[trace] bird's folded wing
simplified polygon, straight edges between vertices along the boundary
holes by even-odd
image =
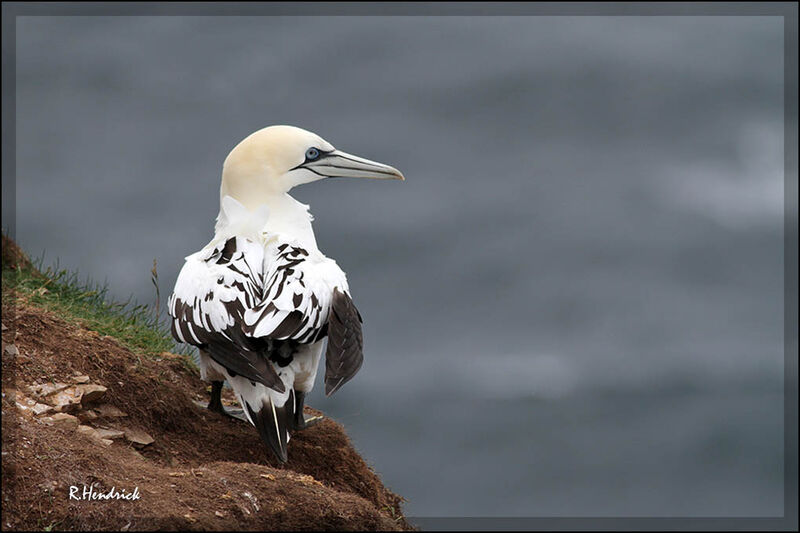
[[[253,337],[280,340],[290,339],[302,343],[311,343],[328,336],[328,346],[326,354],[326,394],[331,395],[356,374],[363,362],[363,345],[360,315],[348,293],[346,278],[335,262],[315,254],[309,255],[307,251],[294,244],[284,242],[273,248],[267,260],[268,270],[263,302],[253,308],[245,311],[245,332]]]
[[[266,340],[254,338],[247,333],[243,315],[263,300],[264,274],[264,251],[262,246],[242,237],[232,237],[224,242],[188,257],[176,283],[175,289],[169,300],[169,312],[172,318],[172,332],[176,340],[197,346],[205,351],[218,363],[233,373],[282,392],[286,389],[269,361],[261,353],[266,346]]]
[[[326,366],[325,383],[326,395],[330,396],[357,373],[363,362],[363,341],[361,325],[362,319],[351,298],[347,293],[334,289],[328,323],[328,344],[326,354]]]
[[[285,389],[271,364],[262,354],[270,341],[291,340],[298,343],[312,343],[329,336],[326,357],[326,392],[329,396],[356,374],[363,362],[361,318],[347,291],[346,277],[334,262],[317,253],[311,254],[296,243],[274,240],[267,248],[241,237],[235,237],[211,250],[190,256],[180,274],[169,303],[173,334],[177,340],[201,347],[216,361],[230,371],[266,385],[283,393]]]
[[[327,332],[326,325],[332,290],[337,284],[346,284],[343,273],[333,262],[315,255],[311,257],[308,251],[296,244],[279,241],[268,249],[265,263],[267,270],[262,302],[244,312],[245,334],[255,338],[267,338],[275,340],[291,340],[301,343],[312,343],[323,338]]]

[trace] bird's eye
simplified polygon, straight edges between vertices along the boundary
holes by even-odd
[[[320,155],[320,153],[318,149],[312,147],[307,150],[305,156],[307,160],[312,161],[317,159]]]

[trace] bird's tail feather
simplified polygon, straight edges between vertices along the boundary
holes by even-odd
[[[289,434],[293,421],[295,404],[294,391],[290,389],[288,397],[282,405],[278,405],[277,399],[271,394],[266,395],[263,399],[259,408],[254,408],[247,402],[240,398],[242,404],[250,421],[257,429],[262,439],[271,449],[279,460],[284,463],[288,460],[287,446],[289,439]]]

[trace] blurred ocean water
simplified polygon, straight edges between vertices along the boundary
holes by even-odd
[[[149,268],[157,257],[163,292],[170,290],[184,257],[203,246],[212,236],[222,161],[239,139],[268,124],[289,123],[313,130],[344,150],[391,164],[407,175],[403,184],[334,180],[301,187],[295,197],[311,205],[320,248],[344,268],[365,323],[365,365],[356,379],[329,400],[317,390],[309,401],[346,425],[356,445],[391,487],[406,498],[410,516],[771,516],[783,514],[783,20],[773,17],[79,17],[20,17],[17,29],[17,238],[25,249],[108,282],[117,297],[154,301]]]

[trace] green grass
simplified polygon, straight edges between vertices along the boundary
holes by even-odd
[[[43,258],[26,267],[11,269],[4,264],[2,269],[3,301],[13,296],[5,289],[16,289],[16,297],[21,297],[33,305],[55,313],[68,322],[79,324],[102,335],[109,335],[137,354],[156,355],[165,351],[187,355],[186,360],[192,367],[191,349],[183,346],[179,347],[172,338],[166,318],[157,316],[155,307],[136,303],[130,299],[124,302],[116,302],[108,298],[108,286],[98,284],[88,279],[81,281],[77,272],[61,269],[58,265],[42,268]],[[154,271],[154,284],[158,283]]]

